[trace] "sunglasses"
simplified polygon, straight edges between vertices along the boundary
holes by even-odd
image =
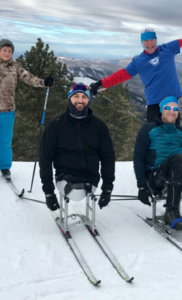
[[[89,87],[85,85],[77,84],[79,85],[76,85],[72,86],[72,90],[79,90],[88,91],[89,89]]]
[[[173,109],[173,111],[179,111],[179,107],[175,107],[167,106],[168,105],[164,106],[165,110],[171,111],[169,110]]]

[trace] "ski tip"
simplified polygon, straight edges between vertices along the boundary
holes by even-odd
[[[95,282],[91,282],[96,286],[98,286],[101,282],[101,280],[99,280]]]
[[[24,195],[25,189],[22,189],[21,194],[20,192],[19,197],[22,197]]]
[[[128,279],[127,282],[130,283],[134,280],[134,277],[132,277]]]

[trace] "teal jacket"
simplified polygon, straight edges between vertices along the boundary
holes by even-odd
[[[171,156],[175,154],[182,154],[182,127],[179,126],[179,121],[176,122],[176,124],[169,124],[162,122],[160,114],[153,122],[145,124],[142,126],[138,133],[134,149],[134,167],[137,181],[145,181],[146,175],[145,177],[146,171],[151,170],[156,168],[164,162]]]

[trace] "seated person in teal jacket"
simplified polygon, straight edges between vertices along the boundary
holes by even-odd
[[[180,105],[177,98],[172,96],[170,96],[163,99],[160,104],[160,114],[150,123],[144,124],[139,131],[136,140],[134,151],[134,167],[137,181],[137,185],[139,189],[138,195],[138,199],[145,204],[151,206],[149,199],[151,195],[147,185],[147,180],[150,186],[153,186],[153,189],[160,190],[160,185],[167,181],[167,189],[166,210],[164,215],[164,219],[167,224],[171,226],[171,225],[176,219],[181,218],[180,211],[180,204],[182,188],[181,181],[182,183],[182,128],[179,124],[179,107]],[[182,230],[182,220],[173,227],[178,230]],[[163,182],[161,180],[162,177]]]

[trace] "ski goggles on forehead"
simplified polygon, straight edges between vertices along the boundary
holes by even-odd
[[[170,111],[172,108],[173,110],[174,111],[179,111],[179,107],[175,107],[166,105],[165,104],[164,109]]]
[[[85,85],[79,84],[72,86],[72,90],[74,91],[75,90],[79,90],[88,91],[89,89],[89,87]]]

